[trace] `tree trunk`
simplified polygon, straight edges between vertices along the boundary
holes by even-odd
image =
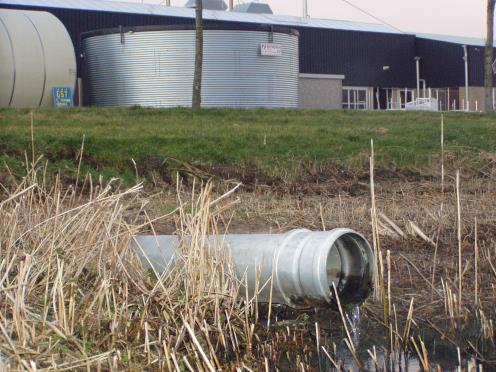
[[[192,108],[201,108],[201,93],[203,54],[203,34],[202,13],[203,7],[202,0],[196,0],[195,17],[196,32],[195,53],[195,63],[194,78],[193,87]]]
[[[487,0],[487,33],[485,49],[485,111],[490,112],[494,111],[493,104],[493,74],[492,65],[494,60],[493,43],[494,19],[494,14],[495,4],[496,0]]]

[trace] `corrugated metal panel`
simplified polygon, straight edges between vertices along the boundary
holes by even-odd
[[[463,55],[463,50],[461,45],[425,39],[417,38],[415,43],[416,47],[416,54],[421,57],[420,66],[420,77],[426,80],[427,85],[431,87],[458,87],[464,85],[464,64],[462,59]]]
[[[85,55],[85,71],[87,95],[90,104],[105,106],[123,106],[136,105],[162,107],[191,106],[194,64],[195,36],[193,30],[179,30],[177,31],[155,31],[126,33],[123,45],[120,34],[108,34],[88,37],[83,40],[83,48]],[[204,30],[204,61],[202,87],[202,105],[206,107],[298,107],[298,37],[294,35],[274,33],[274,42],[282,45],[283,57],[268,57],[260,55],[260,43],[269,41],[269,33],[256,31],[214,30]]]
[[[329,74],[341,74],[345,75],[344,85],[355,86],[402,87],[415,87],[415,66],[414,59],[415,37],[411,35],[395,35],[372,33],[349,32],[338,30],[333,30],[302,28],[298,28],[300,35],[300,73]],[[386,71],[383,66],[390,66]]]
[[[428,85],[432,87],[461,87],[465,85],[465,70],[463,56],[464,52],[461,44],[433,40],[420,38],[417,38],[415,43],[416,55],[421,57],[420,67],[421,69],[421,78],[425,79]],[[479,46],[468,46],[469,62],[469,85],[474,86],[484,86],[484,48]]]
[[[234,22],[267,24],[321,28],[386,33],[398,34],[399,32],[393,28],[382,24],[336,20],[305,18],[290,16],[267,14],[258,14],[204,10],[204,19],[210,20]],[[164,16],[187,18],[194,18],[194,9],[175,7],[167,7],[160,5],[113,1],[91,0],[0,0],[0,5],[9,5],[42,7],[66,9],[73,9],[97,11]]]
[[[477,46],[472,46],[468,48],[469,62],[469,84],[472,86],[484,86],[484,58],[485,48]],[[493,74],[493,82],[496,81],[496,78]]]
[[[463,87],[465,84],[465,70],[463,58],[463,45],[468,45],[469,65],[469,86],[484,86],[484,52],[485,40],[476,38],[453,36],[425,34],[419,34],[416,40],[416,54],[421,57],[421,77],[425,79],[430,87]]]

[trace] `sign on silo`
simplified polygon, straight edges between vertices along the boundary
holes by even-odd
[[[282,56],[282,47],[280,44],[270,43],[261,43],[260,46],[261,55],[263,56],[267,56],[278,57]]]

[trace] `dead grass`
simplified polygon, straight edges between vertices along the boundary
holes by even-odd
[[[332,183],[318,185],[325,193],[286,193],[263,186],[231,193],[233,183],[214,186],[190,178],[186,189],[177,178],[177,189],[167,188],[144,192],[141,184],[125,191],[87,176],[74,185],[44,184],[44,167],[33,150],[25,178],[3,189],[0,199],[0,362],[3,369],[39,370],[274,370],[346,369],[358,366],[382,369],[389,363],[398,366],[413,363],[420,369],[441,368],[454,369],[460,364],[467,370],[474,370],[479,363],[489,369],[496,367],[496,192],[494,168],[486,167],[478,176],[461,174],[457,188],[456,169],[447,167],[430,178],[375,177],[368,185],[364,179],[366,192],[354,193],[347,189],[332,191]],[[340,308],[340,313],[313,309],[297,312],[275,306],[268,308],[238,294],[240,285],[223,253],[207,248],[204,238],[211,233],[281,231],[298,227],[317,229],[351,226],[374,241],[378,261],[377,297],[368,299],[361,309],[361,322],[352,319],[355,310]],[[161,277],[143,270],[130,244],[133,234],[140,232],[175,233],[182,237],[183,261]],[[372,198],[367,188],[374,186]]]
[[[0,205],[0,307],[0,351],[2,366],[8,369],[46,370],[66,370],[102,368],[106,370],[137,369],[174,369],[213,370],[232,363],[242,364],[242,358],[251,353],[247,345],[254,334],[243,313],[252,312],[251,305],[244,305],[236,296],[239,285],[225,260],[214,251],[204,249],[206,236],[214,231],[216,217],[211,214],[209,185],[188,201],[179,200],[176,216],[182,234],[189,236],[188,243],[183,245],[185,260],[167,275],[159,278],[144,271],[130,245],[132,234],[153,224],[143,208],[147,201],[140,195],[141,185],[123,192],[112,190],[112,185],[92,184],[91,178],[86,178],[78,192],[74,186],[64,191],[57,182],[50,190],[44,187],[41,178],[32,171],[15,189],[7,193]],[[158,216],[164,219],[172,216]]]

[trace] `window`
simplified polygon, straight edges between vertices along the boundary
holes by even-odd
[[[400,97],[400,104],[402,109],[404,109],[407,102],[409,102],[413,101],[413,91],[410,89],[404,89],[399,91]]]
[[[437,88],[432,90],[432,97],[438,99],[439,111],[446,111],[455,110],[460,107],[459,100],[459,88]]]
[[[343,109],[365,110],[368,108],[367,101],[367,88],[351,88],[343,87],[342,92],[342,105]]]

